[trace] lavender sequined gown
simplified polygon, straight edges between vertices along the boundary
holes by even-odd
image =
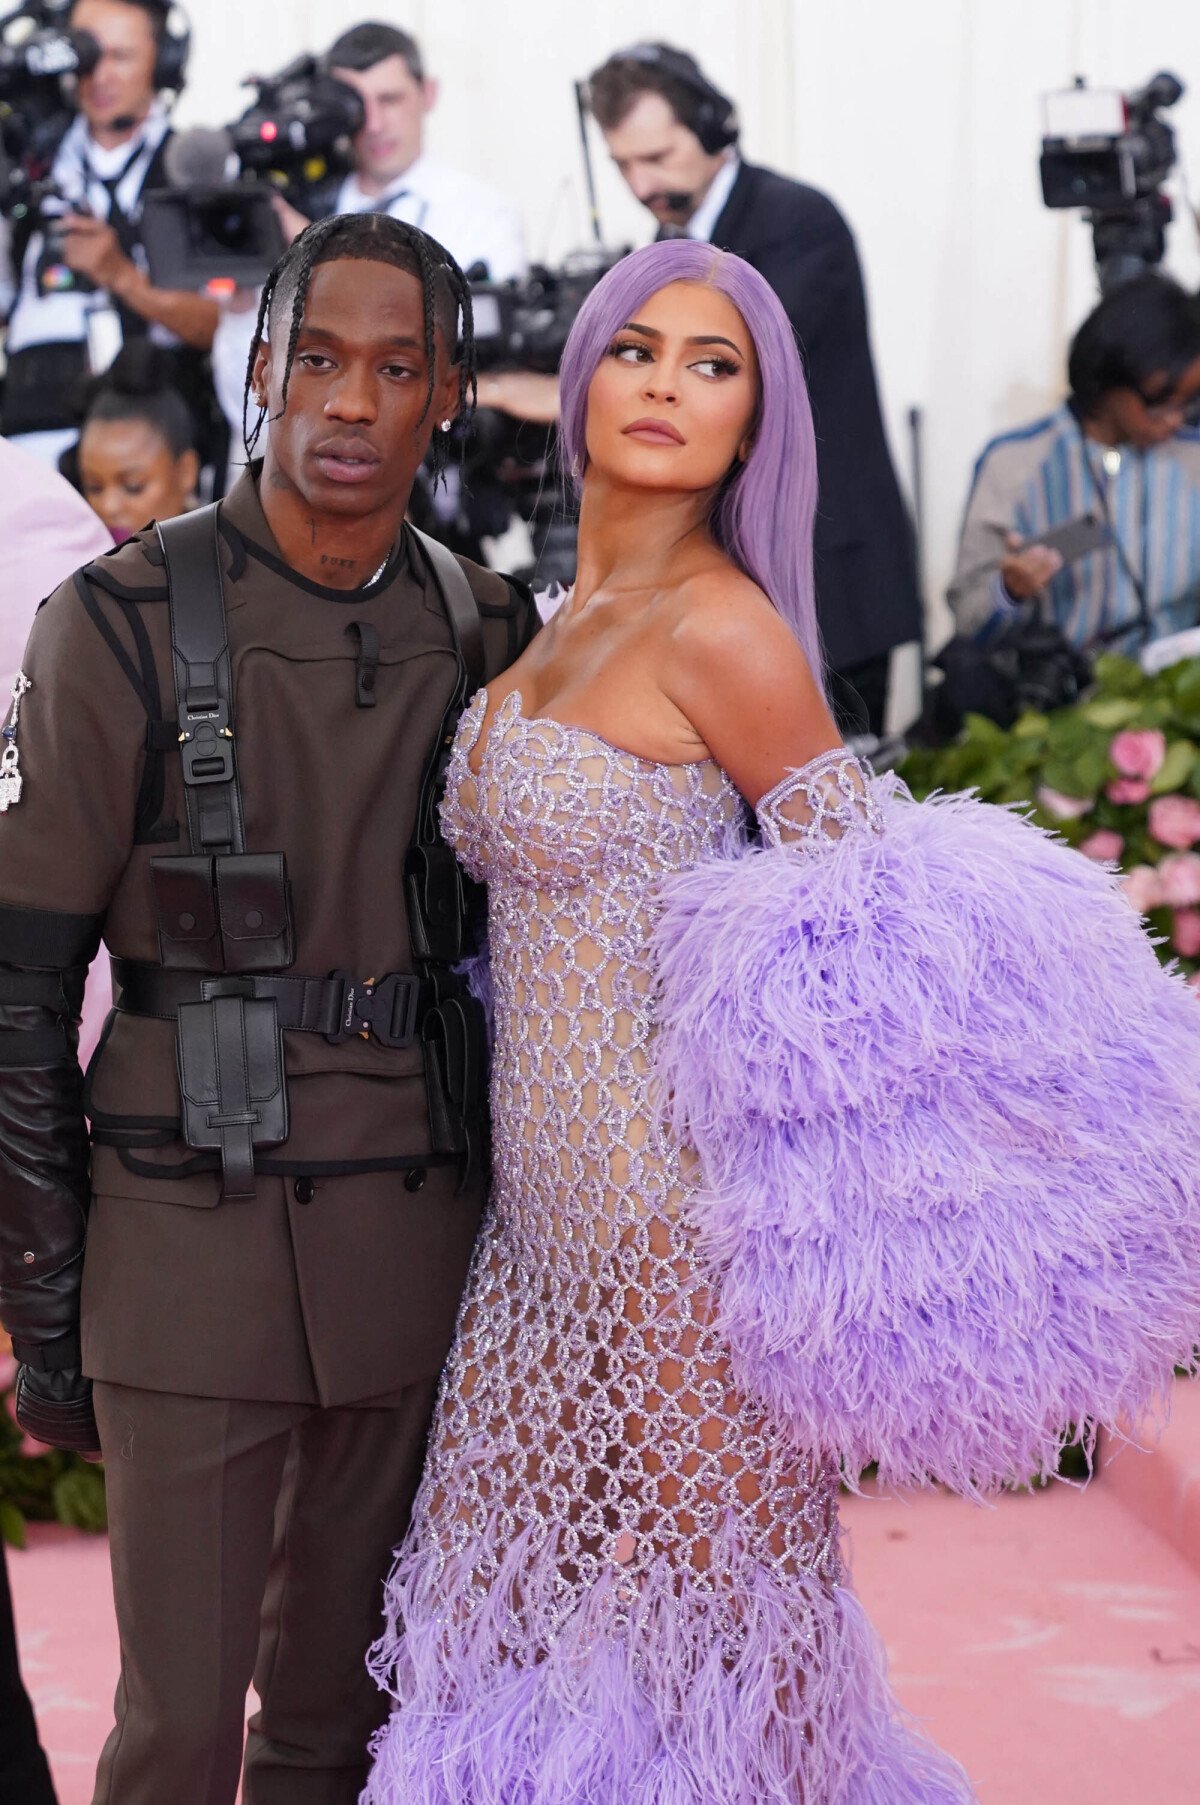
[[[726,847],[743,814],[737,791],[713,762],[668,766],[640,760],[585,731],[523,716],[519,694],[504,699],[479,746],[487,702],[481,691],[460,724],[442,822],[469,871],[487,882],[495,1011],[493,1192],[443,1385],[414,1523],[388,1587],[389,1628],[374,1652],[375,1673],[396,1699],[363,1799],[378,1805],[886,1805],[971,1798],[958,1771],[896,1719],[870,1628],[844,1583],[838,1555],[835,1480],[733,1387],[692,1242],[688,1158],[657,1124],[653,1104],[654,977],[649,948],[658,880]]]

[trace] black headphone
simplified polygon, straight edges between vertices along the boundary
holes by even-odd
[[[182,6],[169,0],[153,0],[152,10],[156,16],[158,45],[153,74],[153,85],[156,93],[167,90],[179,95],[185,84],[191,45],[191,30],[189,18]]]
[[[613,54],[612,62],[632,61],[654,68],[669,76],[696,96],[697,104],[691,117],[682,122],[696,135],[706,153],[714,155],[737,142],[740,130],[735,104],[704,75],[695,59],[688,53],[662,43],[639,43]]]

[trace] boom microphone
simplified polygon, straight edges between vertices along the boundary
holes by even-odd
[[[226,130],[196,126],[168,139],[164,155],[164,165],[167,181],[174,188],[217,188],[237,174],[237,161],[230,134]]]

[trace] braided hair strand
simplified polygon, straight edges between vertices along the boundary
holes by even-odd
[[[467,417],[476,405],[476,361],[473,312],[469,285],[459,265],[442,245],[416,227],[380,212],[331,215],[308,226],[278,261],[263,288],[247,365],[243,398],[243,441],[248,459],[253,457],[267,419],[266,405],[259,405],[254,426],[248,427],[247,418],[256,359],[263,344],[275,336],[286,313],[288,323],[280,411],[286,408],[290,377],[314,268],[342,258],[386,263],[417,276],[423,290],[424,340],[428,377],[425,413],[432,406],[438,328],[454,349],[459,368],[459,412]],[[444,474],[448,451],[445,435],[436,435],[433,444],[434,482]]]

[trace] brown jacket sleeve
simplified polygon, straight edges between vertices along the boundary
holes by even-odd
[[[130,677],[138,674],[137,651],[118,603],[79,577],[67,581],[43,604],[35,619],[22,667],[31,684],[21,703],[17,740],[23,784],[21,800],[0,817],[0,904],[102,915],[127,864],[133,842],[135,810],[145,751],[147,713]]]
[[[88,1142],[77,1053],[77,1027],[87,966],[97,950],[106,908],[129,858],[145,737],[145,711],[120,661],[130,651],[103,601],[74,581],[59,589],[37,615],[22,667],[30,686],[21,698],[15,737],[22,777],[22,796],[0,816],[0,1317],[21,1363],[16,1409],[23,1425],[44,1442],[86,1453],[98,1447],[89,1385],[80,1372],[79,1294],[89,1197]]]

